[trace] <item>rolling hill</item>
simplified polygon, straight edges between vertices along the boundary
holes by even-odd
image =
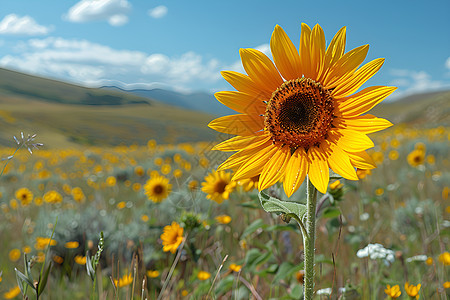
[[[206,126],[217,115],[225,115],[234,113],[214,99],[213,95],[198,93],[187,95],[159,89],[155,90],[141,90],[125,91],[115,87],[87,88],[63,82],[38,77],[0,68],[0,145],[13,146],[12,136],[21,133],[38,133],[38,141],[43,143],[48,147],[79,147],[83,145],[96,145],[100,146],[115,145],[145,144],[149,139],[154,139],[159,143],[175,143],[217,139],[217,133]],[[411,95],[391,102],[384,102],[374,108],[371,113],[388,119],[395,124],[405,123],[409,126],[421,127],[450,126],[450,91],[428,93]]]
[[[13,146],[12,136],[21,133],[37,133],[39,142],[44,143],[48,147],[76,147],[80,145],[96,145],[145,144],[149,139],[154,139],[160,143],[174,143],[214,139],[217,134],[206,126],[214,117],[205,113],[185,109],[169,105],[150,99],[119,91],[87,88],[53,80],[42,78],[0,68],[0,125],[2,129],[0,133],[0,145]]]
[[[234,114],[235,112],[217,101],[214,95],[204,92],[197,92],[188,94],[178,93],[178,92],[161,89],[152,89],[148,90],[144,89],[139,89],[125,90],[112,86],[106,86],[101,88],[114,91],[120,91],[130,93],[135,95],[152,99],[158,99],[158,101],[168,104],[192,110],[200,111],[218,116],[230,114]]]

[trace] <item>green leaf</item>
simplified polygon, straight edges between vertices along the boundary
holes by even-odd
[[[87,272],[91,279],[94,280],[95,278],[95,270],[93,268],[92,264],[93,256],[92,258],[89,254],[89,251],[86,251],[86,266]]]
[[[323,215],[324,218],[333,218],[338,216],[342,213],[341,212],[339,208],[331,207],[329,207],[325,209]]]
[[[42,292],[43,292],[47,282],[49,274],[52,265],[51,261],[48,265],[48,266],[44,273],[43,277],[39,279],[38,285],[37,288],[37,292],[38,296],[40,296]]]
[[[245,202],[237,205],[242,207],[255,209],[259,208],[259,205],[252,201],[248,202]]]
[[[303,287],[301,284],[297,283],[296,283],[292,285],[291,286],[289,293],[290,297],[291,297],[294,299],[302,299],[303,297]]]
[[[16,277],[17,281],[19,286],[22,293],[22,294],[24,293],[23,288],[24,290],[24,287],[23,283],[25,283],[31,287],[32,289],[36,289],[35,288],[32,281],[30,281],[30,279],[17,269],[15,267]]]
[[[332,260],[325,257],[325,255],[321,254],[319,254],[315,256],[314,262],[315,264],[320,263],[324,263],[328,264],[333,265],[333,261]]]
[[[272,252],[263,252],[256,248],[253,248],[248,251],[244,260],[244,263],[246,267],[246,270],[248,267],[248,269],[253,271],[255,267],[265,262],[272,256]]]
[[[272,213],[282,213],[288,215],[292,215],[301,220],[303,216],[306,212],[306,205],[299,203],[295,202],[283,201],[270,196],[260,191],[259,195],[262,207],[267,212]]]
[[[260,228],[265,229],[267,226],[263,221],[262,219],[258,219],[255,221],[247,227],[244,231],[241,236],[241,239],[243,239],[247,236],[251,234]]]
[[[218,295],[224,294],[229,291],[233,289],[234,280],[235,280],[234,276],[230,275],[222,279],[217,283],[217,287],[215,289],[215,294]]]
[[[303,269],[303,263],[296,265],[293,264],[288,262],[283,262],[279,267],[277,272],[273,280],[274,283],[278,283],[279,281],[287,278],[291,276],[296,272],[302,269]]]
[[[298,233],[300,233],[300,232],[297,225],[296,227],[294,224],[287,224],[285,225],[281,224],[278,224],[271,226],[266,229],[266,231],[270,232],[271,231],[294,231]]]

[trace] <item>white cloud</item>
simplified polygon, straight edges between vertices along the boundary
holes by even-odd
[[[108,22],[111,26],[115,26],[118,27],[123,25],[127,23],[128,21],[128,16],[127,16],[123,14],[112,15],[108,20]]]
[[[445,67],[448,69],[450,69],[450,57],[448,58],[447,59],[445,63]]]
[[[23,35],[45,35],[52,31],[50,27],[43,26],[38,24],[32,17],[28,16],[19,17],[18,15],[14,14],[9,14],[3,18],[3,19],[0,23],[0,34]]]
[[[110,25],[115,26],[121,26],[128,22],[128,18],[127,15],[131,9],[131,4],[126,0],[81,0],[69,9],[68,13],[63,17],[69,21],[74,22],[81,23],[95,21],[107,20]]]
[[[42,39],[32,39],[17,48],[18,54],[5,56],[0,58],[0,66],[16,69],[35,74],[68,80],[86,85],[93,86],[109,82],[123,82],[122,86],[137,83],[143,86],[159,86],[183,91],[209,88],[212,83],[220,82],[220,62],[214,59],[205,60],[201,55],[191,52],[172,57],[159,53],[148,54],[140,51],[120,50],[85,40],[71,40],[53,37]]]
[[[161,18],[165,16],[168,12],[168,8],[166,6],[162,5],[160,5],[148,11],[148,13],[151,17],[156,18]]]
[[[412,94],[439,90],[444,89],[450,87],[450,82],[447,82],[439,80],[434,80],[430,74],[424,71],[419,71],[404,69],[393,69],[389,72],[394,78],[390,83],[390,84],[399,88],[394,93],[391,98],[395,98]]]

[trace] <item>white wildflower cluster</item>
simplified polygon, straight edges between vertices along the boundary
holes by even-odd
[[[415,255],[417,256],[413,256],[406,259],[406,261],[407,263],[416,261],[423,262],[427,260],[428,256],[426,255]]]
[[[368,244],[365,248],[358,250],[357,254],[357,257],[361,258],[368,257],[373,260],[379,259],[383,259],[386,264],[393,263],[395,259],[395,255],[394,251],[389,249],[385,249],[382,244]]]

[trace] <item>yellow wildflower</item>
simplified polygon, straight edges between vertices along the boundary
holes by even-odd
[[[150,278],[155,278],[159,276],[160,274],[160,272],[156,270],[148,270],[147,272],[147,276]]]
[[[79,242],[75,241],[70,241],[65,243],[65,248],[70,249],[75,249],[79,247]]]
[[[171,253],[175,253],[178,248],[182,242],[183,240],[183,234],[184,230],[178,223],[174,221],[171,225],[168,225],[164,227],[163,232],[160,237],[162,241],[163,247],[163,251],[166,252],[170,251]]]
[[[208,272],[204,271],[199,271],[198,275],[197,273],[197,278],[202,281],[209,279],[211,276],[212,275]]]
[[[441,263],[445,266],[446,266],[450,265],[450,254],[449,252],[445,252],[441,254],[440,254],[438,258]]]
[[[74,259],[75,263],[76,263],[80,265],[85,265],[86,263],[86,256],[78,255],[77,256],[76,255]]]
[[[392,287],[388,284],[386,289],[384,290],[387,295],[392,299],[397,299],[401,294],[400,288],[399,285],[392,286]]]
[[[223,224],[227,224],[231,222],[231,220],[232,220],[230,216],[226,215],[220,215],[216,217],[215,216],[215,220],[219,223]]]
[[[21,251],[19,249],[15,248],[13,249],[9,252],[9,259],[14,262],[15,262],[19,259],[21,255]]]
[[[412,298],[419,299],[419,293],[421,286],[421,284],[415,285],[417,286],[411,285],[407,282],[406,281],[404,288],[405,288],[405,292]]]
[[[3,294],[4,299],[13,299],[18,296],[21,292],[21,291],[19,286],[15,286],[17,287],[12,288]]]

